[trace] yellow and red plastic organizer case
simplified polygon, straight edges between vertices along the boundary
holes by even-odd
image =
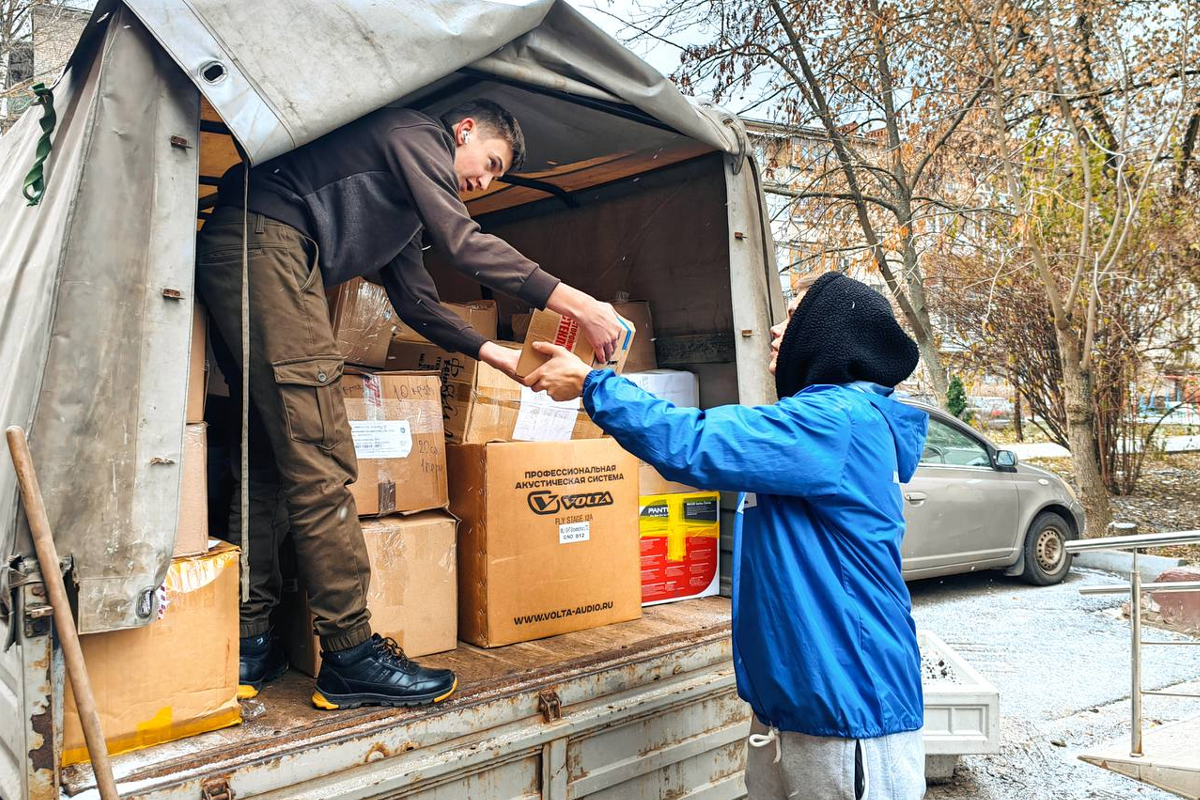
[[[719,594],[719,493],[705,491],[641,496],[639,506],[639,528],[641,539],[642,600],[644,605],[710,596]]]

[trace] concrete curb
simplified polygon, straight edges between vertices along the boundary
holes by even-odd
[[[1086,568],[1100,570],[1120,575],[1127,579],[1132,567],[1132,553],[1120,550],[1099,550],[1080,553],[1074,556],[1073,565]],[[1141,554],[1138,558],[1138,567],[1144,582],[1153,581],[1164,571],[1186,565],[1187,561],[1183,559]]]

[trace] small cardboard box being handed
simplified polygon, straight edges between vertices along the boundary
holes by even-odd
[[[534,342],[550,342],[564,347],[597,369],[610,368],[619,374],[623,369],[636,333],[633,323],[617,315],[625,332],[608,362],[601,362],[594,353],[591,343],[587,341],[577,320],[548,310],[535,310],[530,321],[517,368],[518,377],[525,378],[547,361],[548,357],[534,350],[532,346]]]

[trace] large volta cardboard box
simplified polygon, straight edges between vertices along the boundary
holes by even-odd
[[[488,340],[497,339],[498,323],[497,306],[495,300],[476,300],[463,303],[444,302],[443,304]],[[418,343],[428,343],[428,339],[400,319],[393,338]]]
[[[373,632],[396,640],[411,658],[454,649],[457,645],[456,519],[444,512],[425,512],[408,516],[364,521],[362,527],[372,569],[368,599]],[[294,585],[284,594],[276,619],[291,664],[303,673],[316,677],[320,666],[320,643],[314,632],[314,623],[303,587]]]
[[[678,407],[697,407],[699,403],[699,389],[697,376],[693,373],[685,371],[664,369],[656,369],[647,371],[628,371],[623,375],[646,391],[670,402]],[[697,491],[698,488],[667,480],[653,467],[641,461],[639,468],[639,491],[642,496],[661,494]]]
[[[649,302],[640,301],[630,302],[614,302],[613,307],[620,316],[630,321],[637,333],[631,345],[623,367],[624,373],[657,369],[654,330]]]
[[[639,525],[641,538],[641,572],[643,604],[648,605],[715,595],[719,593],[719,492],[693,492],[640,497]]]
[[[459,533],[459,638],[480,646],[493,647],[639,618],[641,597],[638,563],[636,460],[610,439],[553,443],[495,443],[483,445],[451,445],[448,450],[452,512],[462,520]]]
[[[163,583],[161,617],[145,627],[80,636],[81,643],[98,711],[110,754],[123,753],[241,723],[241,709],[236,698],[238,679],[239,588],[238,549],[222,543],[200,556],[172,560]],[[88,761],[88,753],[69,681],[65,685],[62,762],[66,765]]]
[[[602,437],[602,432],[588,417],[579,400],[556,402],[544,393],[534,392],[493,367],[460,354],[451,354],[432,345],[395,340],[389,352],[389,367],[393,369],[433,369],[441,373],[443,417],[448,441],[459,444],[486,443],[492,441],[561,441]],[[500,342],[505,346],[516,348],[515,344]]]
[[[529,324],[516,373],[523,378],[527,377],[546,361],[548,357],[534,350],[531,346],[536,342],[550,342],[564,347],[596,368],[608,368],[621,373],[635,338],[636,330],[631,322],[621,318],[625,333],[611,359],[602,363],[596,356],[591,345],[583,334],[581,326],[577,320],[548,310],[534,310]]]
[[[207,551],[209,538],[207,492],[207,424],[201,423],[185,425],[181,469],[180,505],[173,557],[183,557],[201,554]]]
[[[336,343],[343,358],[347,363],[372,367],[382,367],[386,365],[387,353],[398,321],[384,287],[369,282],[362,278],[354,278],[328,291],[331,323]]]
[[[343,377],[341,384],[358,463],[358,480],[350,486],[360,517],[445,508],[448,504],[445,464],[445,438],[442,421],[441,384],[437,373],[366,373],[350,369]]]
[[[193,307],[193,322],[190,347],[186,413],[186,423],[197,423],[204,422],[204,413],[207,377],[207,312],[200,303],[196,302]]]

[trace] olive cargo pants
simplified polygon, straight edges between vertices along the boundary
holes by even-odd
[[[344,366],[332,333],[316,244],[293,228],[250,211],[247,226],[250,315],[250,398],[256,418],[250,437],[263,431],[266,441],[253,441],[250,450],[250,520],[249,537],[250,601],[241,606],[241,636],[259,635],[269,628],[269,614],[278,601],[280,588],[278,552],[282,537],[291,531],[299,574],[306,587],[323,650],[337,650],[355,646],[371,636],[366,602],[371,570],[354,500],[347,486],[357,478],[357,465],[340,383]],[[239,368],[230,378],[233,393],[240,397],[243,210],[220,206],[200,231],[197,246],[196,288],[209,311],[213,331]],[[230,520],[231,539],[240,536],[240,496],[236,496]],[[281,496],[286,503],[287,520],[279,514]]]

